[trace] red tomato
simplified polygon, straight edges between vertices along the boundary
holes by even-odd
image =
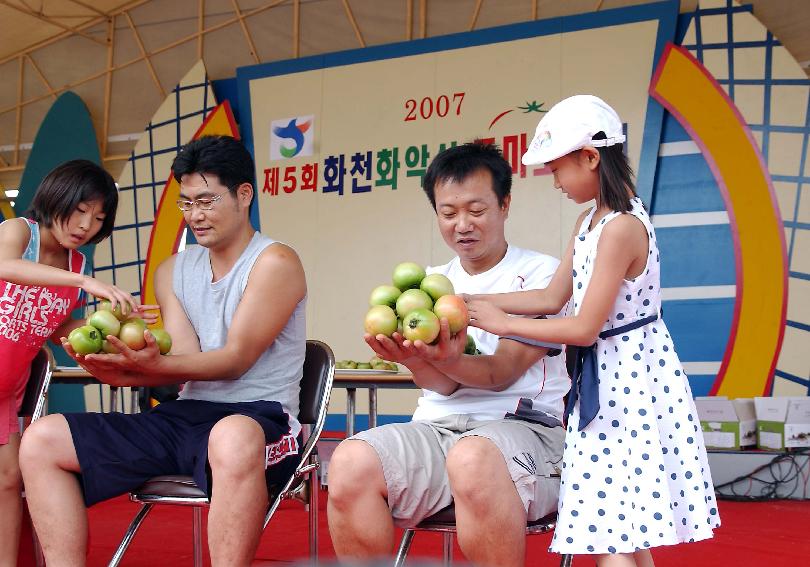
[[[469,317],[468,310],[464,301],[460,296],[454,295],[444,295],[437,300],[434,306],[433,311],[439,319],[446,318],[448,321],[451,333],[456,334],[469,324]]]
[[[142,318],[137,317],[133,317],[126,320],[125,323],[134,323],[140,325],[142,329],[146,329],[147,327],[146,323],[145,322]]]
[[[147,345],[144,336],[144,328],[140,323],[134,322],[128,322],[122,325],[119,334],[119,339],[127,345],[131,350],[141,350]]]

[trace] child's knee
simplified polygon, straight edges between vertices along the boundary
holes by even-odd
[[[55,414],[38,420],[27,428],[21,439],[19,457],[20,467],[23,471],[40,467],[47,462],[52,462],[60,457],[68,445],[72,443],[72,439],[62,416]]]
[[[12,463],[6,463],[0,464],[0,492],[18,492],[21,490],[22,478],[19,467],[16,462]]]

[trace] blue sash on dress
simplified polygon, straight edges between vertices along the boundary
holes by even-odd
[[[576,347],[571,389],[569,393],[565,414],[567,418],[572,412],[578,398],[580,402],[580,408],[578,430],[582,431],[597,415],[600,409],[598,383],[597,355],[596,351],[597,343],[586,347]],[[655,321],[659,318],[659,313],[651,315],[625,325],[601,332],[598,337],[603,339],[622,334],[641,327]]]

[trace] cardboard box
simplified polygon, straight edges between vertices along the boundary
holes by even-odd
[[[733,450],[756,444],[756,421],[754,409],[754,401],[749,398],[742,398],[730,400],[722,396],[700,397],[695,399],[696,406],[703,433],[705,446],[710,449],[726,449]]]
[[[787,449],[810,447],[810,397],[794,397],[789,400],[788,407],[787,417],[784,430],[784,444]]]
[[[754,399],[757,424],[757,446],[764,450],[783,450],[785,446],[785,426],[787,418],[788,408],[790,398],[784,397],[757,397]]]

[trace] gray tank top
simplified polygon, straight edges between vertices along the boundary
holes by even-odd
[[[173,276],[173,288],[197,334],[202,352],[219,349],[224,346],[231,321],[241,299],[254,264],[261,252],[275,241],[257,232],[232,268],[223,278],[213,283],[208,249],[198,245],[192,246],[177,254]],[[207,381],[188,381],[181,392],[180,398],[220,402],[278,401],[292,418],[298,418],[300,383],[306,347],[305,297],[298,304],[283,330],[249,370],[235,380]],[[261,317],[262,313],[254,313],[254,317]]]

